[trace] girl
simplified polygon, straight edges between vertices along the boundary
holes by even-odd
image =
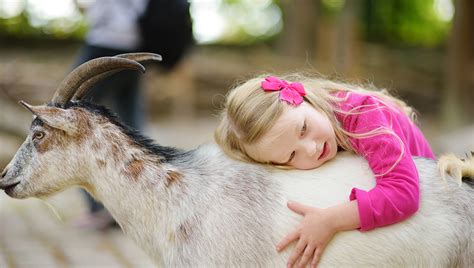
[[[215,137],[216,141],[228,155],[236,159],[276,165],[285,168],[308,169],[316,168],[335,157],[338,151],[344,150],[355,152],[365,158],[376,177],[376,186],[368,192],[355,188],[348,194],[349,202],[325,209],[316,208],[288,201],[288,208],[303,216],[299,227],[283,239],[276,247],[279,252],[294,241],[298,241],[288,261],[288,268],[297,265],[302,268],[311,260],[311,267],[315,267],[325,247],[338,231],[357,229],[365,231],[402,221],[415,213],[419,204],[419,193],[418,174],[411,156],[434,157],[429,145],[421,132],[411,120],[414,111],[403,102],[384,92],[368,90],[352,85],[294,74],[285,77],[263,76],[252,79],[235,88],[229,93]]]

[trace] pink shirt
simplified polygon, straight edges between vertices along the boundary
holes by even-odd
[[[388,134],[382,134],[367,138],[349,138],[357,153],[365,158],[376,177],[376,186],[369,191],[353,188],[350,195],[350,200],[357,200],[361,226],[360,231],[366,231],[375,228],[399,222],[414,214],[418,210],[419,202],[419,179],[417,170],[411,156],[419,156],[435,159],[434,155],[427,141],[417,126],[401,111],[397,108],[391,108],[375,97],[351,92],[347,101],[339,105],[343,111],[348,111],[356,107],[360,107],[353,110],[356,114],[347,115],[338,113],[337,118],[345,130],[352,133],[365,133],[381,126],[391,129],[398,137]],[[401,160],[389,171],[399,158],[402,151],[403,146],[404,150]],[[345,96],[345,92],[339,92],[338,97]]]

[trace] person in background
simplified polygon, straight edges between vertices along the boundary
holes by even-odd
[[[76,6],[84,12],[88,25],[88,29],[84,43],[74,64],[74,68],[85,62],[96,58],[134,52],[152,52],[162,55],[163,61],[160,65],[164,71],[171,71],[178,63],[193,42],[191,20],[189,14],[189,3],[185,0],[175,0],[171,1],[161,0],[96,0],[91,2],[86,6],[81,5],[81,1],[75,0]],[[91,89],[86,98],[94,102],[105,106],[114,111],[122,122],[129,126],[138,130],[143,130],[146,112],[140,73],[131,71],[124,71],[109,77],[98,83]],[[103,229],[114,224],[114,220],[101,204],[95,201],[87,192],[83,191],[87,203],[89,212],[75,220],[75,225],[82,228]]]

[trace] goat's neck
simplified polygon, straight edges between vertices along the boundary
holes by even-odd
[[[165,222],[166,198],[170,193],[168,185],[178,179],[180,173],[164,162],[157,156],[152,154],[130,142],[123,139],[105,139],[104,143],[93,155],[90,160],[91,169],[96,171],[87,183],[90,192],[103,203],[125,232],[132,236],[138,243],[151,243],[144,248],[159,250],[156,236],[165,237],[162,233],[167,223]]]

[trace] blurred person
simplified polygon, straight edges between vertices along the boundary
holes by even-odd
[[[160,65],[164,71],[171,71],[184,55],[187,49],[192,43],[192,27],[189,12],[189,3],[185,0],[95,0],[85,6],[75,0],[76,6],[84,12],[89,28],[83,45],[75,62],[74,67],[95,58],[139,51],[153,52],[163,56],[163,60]],[[132,71],[124,71],[109,77],[98,83],[91,89],[86,98],[96,103],[104,105],[116,113],[123,123],[138,130],[144,130],[145,106],[140,73]],[[84,228],[103,229],[114,224],[114,221],[109,213],[84,190],[89,212],[75,220],[75,226]]]

